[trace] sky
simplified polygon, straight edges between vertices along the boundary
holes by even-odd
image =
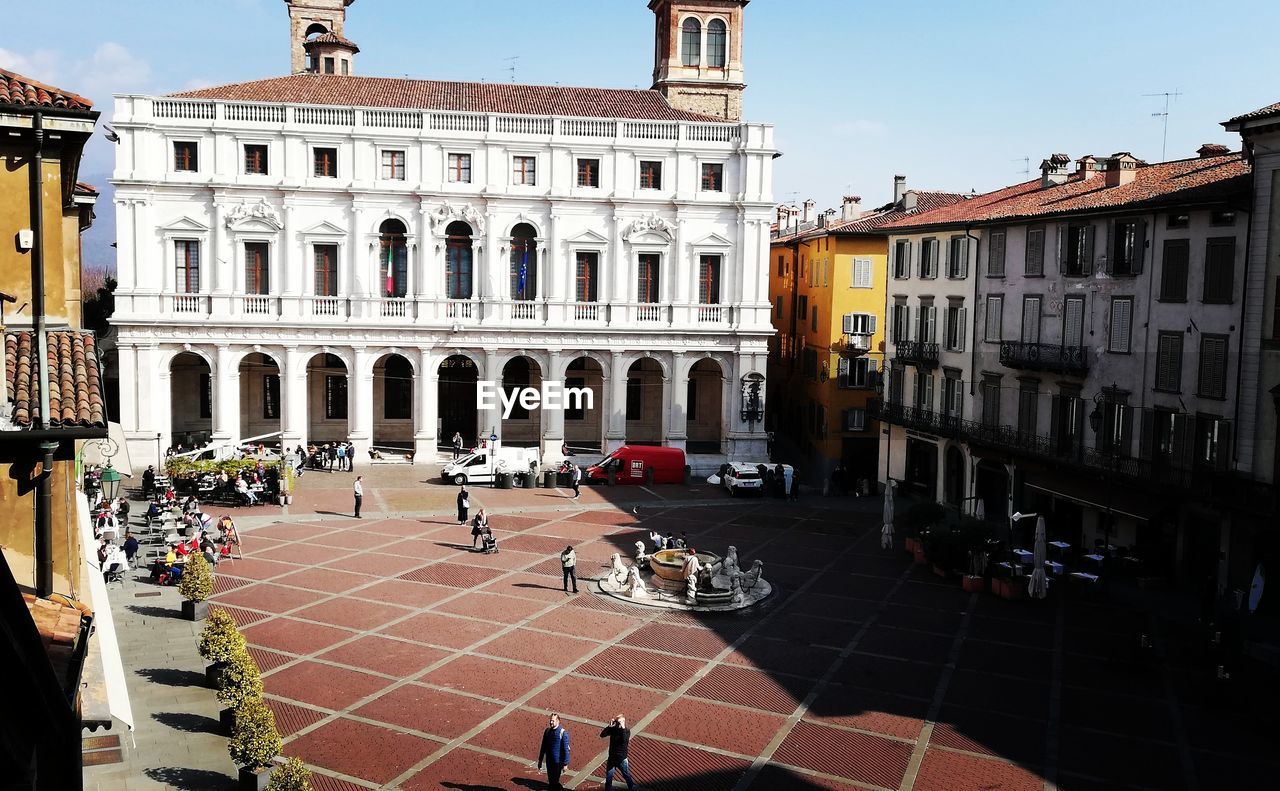
[[[842,194],[860,195],[864,206],[878,206],[891,198],[893,174],[905,174],[910,188],[982,192],[1027,179],[1051,152],[1101,155],[1126,150],[1147,161],[1161,161],[1165,97],[1146,94],[1180,93],[1169,100],[1167,159],[1189,157],[1204,141],[1240,145],[1218,122],[1280,99],[1280,86],[1266,76],[1280,74],[1280,48],[1273,46],[1280,5],[1272,0],[1241,0],[1228,4],[1163,0],[753,0],[747,8],[744,46],[746,119],[776,125],[775,199],[782,203],[814,198],[820,208],[839,206]],[[91,98],[109,123],[113,92],[163,93],[285,74],[289,71],[289,30],[284,0],[0,0],[8,34],[0,38],[0,65]],[[356,0],[349,10],[346,34],[360,46],[357,74],[491,82],[512,80],[524,83],[647,88],[651,84],[654,22],[645,0]],[[87,265],[110,264],[115,228],[108,187],[114,147],[99,134],[87,150],[80,177],[104,189],[95,226],[85,235]],[[56,30],[58,35],[18,38],[12,31]],[[75,24],[50,25],[48,19],[75,20]]]

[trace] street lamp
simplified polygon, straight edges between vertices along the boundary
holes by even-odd
[[[1010,567],[1012,571],[1014,565],[1013,546],[1013,524],[1025,519],[1038,517],[1039,513],[1032,513],[1024,514],[1020,512],[1016,512],[1010,517],[1009,536],[1009,545]]]
[[[109,461],[102,473],[100,478],[103,494],[107,501],[114,501],[118,496],[122,477],[119,471],[114,468]]]

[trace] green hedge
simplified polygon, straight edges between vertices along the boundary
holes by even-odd
[[[169,476],[179,476],[191,473],[199,475],[210,474],[217,474],[224,471],[230,476],[236,476],[243,472],[255,470],[258,463],[258,459],[208,460],[196,460],[184,458],[171,458],[165,461],[164,469]],[[278,470],[281,465],[278,461],[262,462],[267,470]]]

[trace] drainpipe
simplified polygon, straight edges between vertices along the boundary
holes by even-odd
[[[48,344],[45,313],[43,181],[43,149],[45,141],[42,111],[36,111],[33,120],[34,147],[29,173],[30,208],[33,235],[32,258],[32,308],[39,386],[39,410],[35,428],[39,431],[48,430],[50,411],[48,358]],[[36,587],[38,596],[45,597],[53,593],[52,487],[51,474],[54,452],[60,443],[54,441],[40,442],[42,469],[36,485],[37,493],[35,516]]]
[[[976,393],[976,388],[978,339],[976,333],[976,326],[979,308],[978,300],[979,292],[979,284],[981,277],[979,272],[980,258],[980,238],[971,234],[971,226],[965,226],[964,234],[967,239],[974,240],[974,252],[972,257],[974,282],[973,287],[973,311],[974,315],[971,320],[971,325],[975,330],[972,335],[971,350],[971,379],[969,383],[969,395],[973,397]],[[963,419],[962,415],[958,418]]]
[[[1243,356],[1245,339],[1249,330],[1245,323],[1247,312],[1247,292],[1249,282],[1252,222],[1252,204],[1246,204],[1235,208],[1248,216],[1244,237],[1245,241],[1242,279],[1243,285],[1241,297],[1240,318],[1240,340],[1237,344],[1238,350],[1236,367],[1237,371],[1232,426],[1232,462],[1238,462],[1241,397],[1243,373]],[[1259,397],[1254,413],[1254,426],[1256,431],[1258,413],[1261,408],[1261,400]],[[1260,471],[1254,469],[1251,462],[1249,476],[1257,480]],[[1264,316],[1259,318],[1260,324],[1265,320]],[[1262,307],[1265,309],[1265,299]]]

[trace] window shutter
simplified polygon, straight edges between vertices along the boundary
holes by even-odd
[[[1057,253],[1056,257],[1057,261],[1059,274],[1067,273],[1068,267],[1067,259],[1070,247],[1068,241],[1069,227],[1066,223],[1057,225],[1056,239],[1057,245]]]
[[[924,308],[922,307],[917,309],[914,321],[914,325],[912,331],[912,337],[918,341],[923,341],[921,333],[921,324]],[[910,308],[906,307],[904,310],[908,318],[910,318]]]
[[[1151,409],[1143,409],[1141,417],[1140,456],[1143,460],[1150,460],[1153,456],[1155,427],[1155,411]]]
[[[1026,256],[1024,264],[1025,275],[1043,275],[1044,243],[1044,231],[1039,229],[1027,230]]]
[[[1114,274],[1116,267],[1116,263],[1118,243],[1117,236],[1117,224],[1115,220],[1107,220],[1107,246],[1104,250],[1104,272],[1109,275]],[[1085,272],[1087,275],[1091,270],[1091,265],[1087,265]],[[1092,228],[1092,224],[1088,227]]]
[[[1134,244],[1134,257],[1131,263],[1130,274],[1139,274],[1143,271],[1145,259],[1146,229],[1146,220],[1140,219],[1136,222]]]
[[[1094,225],[1090,224],[1085,226],[1085,235],[1083,243],[1083,273],[1086,275],[1092,274],[1094,263],[1094,253],[1095,231]]]
[[[961,258],[958,269],[960,278],[965,279],[968,275],[969,253],[969,245],[970,241],[967,237],[962,239],[958,247],[958,251]]]
[[[1078,347],[1083,345],[1082,327],[1083,323],[1083,299],[1075,298],[1070,298],[1065,301],[1064,316],[1063,345]]]
[[[1110,351],[1120,353],[1128,353],[1130,349],[1130,339],[1131,301],[1127,299],[1114,299],[1112,303],[1111,320],[1111,336]]]
[[[1194,463],[1195,444],[1194,439],[1194,417],[1186,414],[1175,414],[1173,421],[1173,457],[1175,465],[1182,469],[1190,469]]]
[[[956,332],[955,337],[956,339],[955,350],[962,352],[965,350],[965,338],[967,323],[967,310],[964,308],[959,308],[956,315]]]
[[[1040,297],[1025,297],[1023,305],[1021,339],[1023,343],[1039,344],[1040,327]]]
[[[1056,451],[1060,432],[1060,425],[1062,405],[1062,397],[1059,393],[1050,396],[1050,423],[1049,427],[1052,446],[1051,450]]]

